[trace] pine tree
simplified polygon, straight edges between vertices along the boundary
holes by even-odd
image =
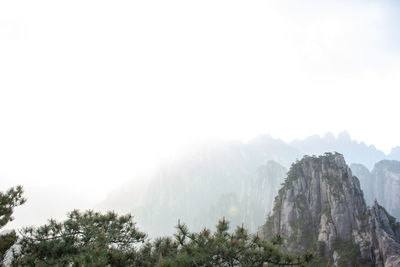
[[[147,239],[145,234],[138,231],[131,215],[119,216],[112,211],[104,215],[90,210],[84,213],[75,210],[68,215],[68,219],[61,224],[51,219],[47,225],[36,228],[27,228],[22,231],[22,237],[19,243],[21,247],[21,253],[15,257],[14,266],[125,266],[162,267],[219,266],[234,267],[232,266],[260,267],[270,264],[277,266],[300,266],[309,263],[314,255],[310,252],[300,255],[285,254],[280,247],[283,238],[278,235],[270,243],[255,235],[249,234],[243,225],[236,228],[235,232],[229,233],[229,222],[223,218],[216,226],[216,231],[212,232],[206,228],[198,233],[191,233],[186,225],[178,222],[176,234],[172,237],[164,237],[153,240]]]
[[[0,229],[4,227],[7,223],[13,220],[12,215],[15,207],[22,205],[27,200],[22,197],[23,191],[22,186],[12,187],[6,193],[0,192]],[[11,232],[0,236],[0,262],[3,262],[6,253],[12,245],[16,242],[17,238],[15,231],[11,231]]]
[[[63,222],[58,222],[54,220],[50,220],[48,224],[37,228],[33,227],[27,227],[21,231],[21,240],[18,242],[21,247],[19,254],[15,256],[13,265],[18,266],[68,266],[72,264],[75,266],[91,265],[100,266],[105,266],[110,263],[113,266],[126,266],[125,263],[134,260],[134,251],[136,243],[143,243],[147,235],[137,230],[132,215],[119,216],[114,212],[109,212],[103,214],[89,210],[83,213],[75,209],[67,215],[67,220]]]
[[[229,267],[233,266],[260,267],[270,264],[276,266],[300,266],[305,265],[311,261],[313,257],[313,252],[308,252],[303,255],[297,255],[285,253],[279,247],[282,243],[282,238],[279,234],[270,242],[262,239],[257,235],[249,234],[247,230],[243,226],[238,226],[233,233],[229,233],[229,222],[223,218],[217,225],[214,233],[205,228],[204,230],[198,233],[191,233],[186,225],[178,222],[177,229],[177,234],[175,234],[175,241],[171,241],[171,238],[158,239],[155,243],[149,244],[146,250],[152,250],[155,266],[214,266],[225,266]],[[159,260],[155,261],[158,254]]]

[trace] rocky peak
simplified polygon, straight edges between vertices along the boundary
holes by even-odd
[[[396,219],[388,213],[384,207],[380,206],[376,200],[375,200],[374,204],[371,209],[371,214],[372,212],[373,217],[384,231],[395,239],[395,240],[400,241],[400,223],[395,221],[397,220]]]
[[[349,142],[351,141],[351,138],[348,132],[346,131],[344,131],[340,133],[339,132],[338,139]]]
[[[316,157],[306,156],[291,166],[287,177],[275,200],[273,211],[268,217],[266,222],[261,231],[265,238],[271,238],[274,234],[279,233],[285,237],[288,250],[302,253],[308,249],[313,249],[317,252],[319,261],[316,265],[325,264],[331,261],[338,265],[360,266],[370,263],[380,263],[382,267],[389,255],[393,256],[397,249],[398,241],[394,218],[376,207],[368,211],[357,177],[353,176],[342,155],[337,153],[327,153],[322,156]],[[393,236],[392,242],[384,235]],[[395,262],[396,258],[391,260],[391,262]]]
[[[346,239],[352,236],[352,228],[358,229],[362,227],[360,218],[366,211],[366,207],[358,180],[352,176],[351,170],[347,166],[342,155],[337,153],[333,154],[328,153],[323,156],[317,157],[310,157],[306,156],[300,161],[292,165],[284,184],[275,200],[274,213],[268,218],[264,233],[267,237],[277,232],[289,237],[288,241],[289,249],[297,251],[303,251],[307,248],[316,246],[318,242],[323,242],[326,251],[330,249],[337,238]]]

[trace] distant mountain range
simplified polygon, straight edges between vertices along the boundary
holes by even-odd
[[[153,173],[146,177],[149,182],[147,189],[133,183],[111,194],[99,207],[105,209],[112,209],[124,212],[132,212],[139,223],[140,228],[154,236],[174,233],[178,219],[186,223],[194,230],[200,230],[205,226],[212,228],[223,215],[235,225],[243,222],[254,230],[265,220],[265,216],[272,206],[272,201],[286,173],[286,168],[264,156],[262,151],[256,151],[257,146],[249,146],[236,142],[217,142],[192,147],[180,156],[162,164]]]
[[[366,166],[367,168],[372,169],[375,163],[381,160],[390,158],[400,160],[400,152],[397,156],[393,154],[386,156],[385,153],[377,149],[374,145],[368,146],[363,142],[359,142],[351,139],[349,134],[346,132],[341,132],[336,139],[331,133],[324,134],[324,137],[314,136],[309,137],[303,140],[297,140],[290,143],[290,145],[301,151],[303,155],[319,155],[329,151],[335,151],[341,153],[349,164],[356,163],[360,163]]]
[[[113,209],[120,212],[133,212],[140,228],[154,236],[169,234],[173,232],[178,219],[186,223],[194,230],[200,230],[204,226],[213,227],[223,215],[234,225],[243,223],[254,232],[263,224],[267,215],[271,211],[274,199],[289,167],[305,155],[318,155],[328,152],[338,152],[344,155],[346,162],[364,165],[366,174],[378,161],[390,159],[400,160],[400,148],[394,148],[391,154],[387,155],[373,146],[369,146],[351,139],[348,133],[342,132],[337,138],[328,133],[324,137],[312,136],[302,140],[297,140],[287,143],[267,135],[261,135],[245,143],[238,141],[211,141],[193,145],[185,149],[177,156],[162,163],[153,172],[144,174],[118,190],[113,192],[97,207],[103,209]],[[368,195],[370,204],[375,195]],[[396,208],[400,204],[394,204]]]

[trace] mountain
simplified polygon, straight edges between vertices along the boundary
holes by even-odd
[[[333,152],[335,151],[341,153],[349,163],[361,163],[371,169],[375,163],[387,157],[384,152],[377,149],[374,145],[368,146],[365,143],[352,140],[349,134],[345,130],[335,138],[332,133],[328,133],[323,137],[315,135],[302,140],[296,140],[291,142],[290,145],[296,149],[303,152],[303,155],[320,155],[326,152]],[[398,159],[400,159],[400,153]]]
[[[383,266],[400,267],[400,223],[393,217],[381,206],[376,202],[376,201],[370,210],[369,217],[369,237],[371,241],[370,250],[364,250],[368,254],[365,256],[370,256],[373,262],[375,261],[376,266]]]
[[[347,163],[361,163],[369,169],[373,168],[375,163],[385,159],[400,160],[400,147],[394,147],[389,155],[378,149],[373,145],[367,145],[363,142],[351,139],[349,132],[343,131],[336,137],[331,133],[327,133],[322,137],[318,135],[314,135],[300,140],[294,140],[288,143],[282,141],[282,140],[273,138],[269,135],[261,135],[249,141],[246,145],[253,151],[265,156],[267,155],[269,159],[274,160],[286,167],[290,167],[291,163],[305,155],[320,155],[326,152],[337,152],[343,155]]]
[[[265,215],[269,213],[272,209],[274,199],[277,194],[282,182],[287,173],[287,169],[274,161],[269,161],[265,164],[261,165],[258,169],[257,174],[258,174],[256,179],[247,185],[247,190],[246,199],[248,204],[245,208],[247,214],[249,214],[248,217],[253,219],[250,221],[254,222],[254,225],[251,225],[251,229],[256,229],[260,224],[259,222],[263,223],[265,220]]]
[[[106,210],[113,210],[120,213],[128,213],[142,205],[147,195],[148,186],[150,181],[154,177],[152,173],[144,173],[140,175],[136,175],[134,180],[110,192],[103,201],[95,206],[95,209]]]
[[[158,169],[149,185],[142,204],[132,210],[135,215],[140,227],[154,236],[172,233],[179,219],[189,225],[192,230],[200,230],[205,226],[212,228],[224,216],[230,221],[233,226],[243,223],[254,232],[265,220],[265,216],[272,206],[272,200],[278,189],[286,173],[286,169],[277,162],[271,160],[263,161],[268,158],[248,150],[248,146],[238,143],[231,143],[227,142],[198,147],[163,165]]]
[[[400,162],[393,160],[382,160],[375,164],[373,169],[370,173],[367,168],[360,164],[352,164],[351,168],[353,172],[360,180],[361,186],[365,194],[365,198],[368,205],[373,205],[374,199],[375,199],[385,207],[388,211],[390,213],[397,218],[400,218]]]
[[[173,232],[178,219],[180,219],[196,230],[204,226],[213,227],[222,216],[226,216],[233,224],[245,222],[251,230],[256,230],[258,225],[264,222],[260,220],[271,209],[275,193],[285,176],[286,169],[294,162],[306,154],[319,154],[327,151],[343,153],[347,161],[351,163],[361,163],[368,167],[366,171],[376,162],[386,158],[385,154],[374,147],[352,140],[348,134],[344,132],[336,138],[331,134],[327,134],[323,137],[315,136],[287,143],[279,139],[274,138],[269,135],[261,135],[244,143],[240,141],[227,141],[213,140],[188,146],[179,153],[161,163],[151,172],[143,174],[121,188],[110,193],[108,197],[97,207],[104,209],[112,209],[122,212],[132,212],[143,229],[156,235],[164,235]],[[279,171],[273,171],[273,166],[278,166]],[[371,206],[373,199],[367,199]]]
[[[139,180],[137,184],[133,182],[113,192],[101,203],[97,207],[103,209],[112,209],[122,212],[130,212],[134,214],[140,228],[147,232],[152,236],[159,236],[173,233],[179,219],[189,225],[191,230],[200,230],[205,226],[213,228],[223,216],[230,221],[232,226],[244,224],[254,233],[265,220],[265,216],[272,209],[273,200],[288,170],[278,162],[288,158],[288,154],[299,155],[286,144],[269,136],[264,136],[255,139],[248,143],[236,142],[212,141],[187,147],[181,154],[161,163],[155,171],[143,175],[144,179]],[[147,180],[144,187],[139,181]]]
[[[352,173],[341,154],[326,153],[324,156],[312,157],[307,156],[292,165],[282,187],[279,191],[274,203],[273,211],[268,217],[266,222],[260,230],[263,237],[269,239],[279,232],[285,238],[288,251],[303,252],[309,249],[314,249],[318,256],[318,260],[312,265],[319,266],[326,266],[329,262],[339,266],[400,266],[400,224],[381,207],[376,201],[372,208],[368,209],[365,202],[359,181]]]

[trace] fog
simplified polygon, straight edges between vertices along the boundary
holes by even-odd
[[[247,141],[261,134],[270,134],[287,142],[316,134],[321,136],[330,131],[336,136],[345,129],[355,138],[388,153],[399,144],[398,107],[400,78],[399,43],[399,4],[394,1],[309,1],[301,4],[288,1],[122,1],[115,2],[101,1],[6,1],[0,3],[0,182],[2,191],[17,184],[24,185],[28,202],[14,213],[16,220],[7,227],[44,223],[50,216],[59,218],[73,208],[85,209],[98,206],[112,191],[139,179],[145,185],[147,174],[161,163],[176,156],[183,147],[209,139]]]

